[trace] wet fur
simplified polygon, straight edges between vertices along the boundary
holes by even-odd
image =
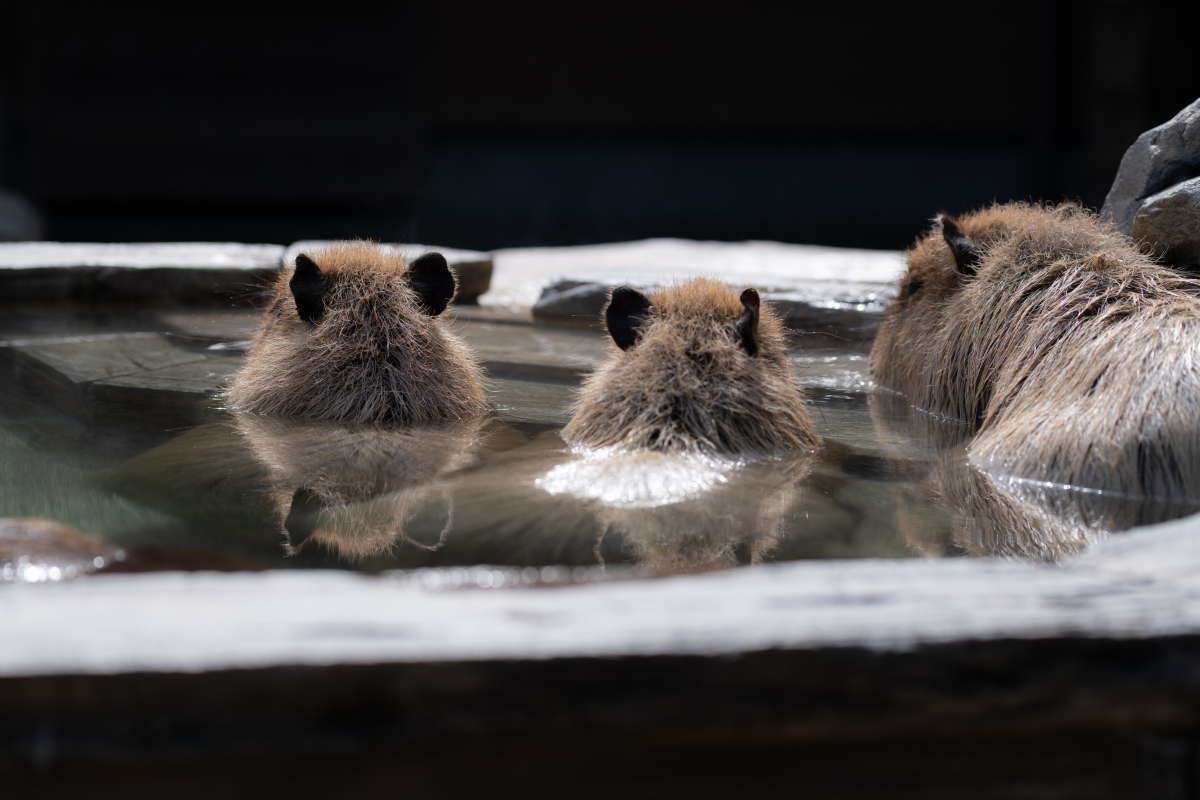
[[[486,407],[481,368],[464,342],[452,333],[443,319],[423,313],[405,275],[407,264],[401,256],[382,251],[369,242],[350,242],[310,255],[328,279],[330,288],[324,316],[315,325],[300,318],[289,284],[294,269],[283,269],[273,285],[271,302],[252,341],[244,365],[231,384],[227,397],[234,408],[291,417],[302,417],[360,423],[389,422],[416,423],[470,416]]]
[[[872,373],[880,385],[903,393],[918,409],[978,426],[968,451],[971,464],[997,474],[1113,491],[1126,496],[1178,501],[1200,495],[1200,282],[1154,264],[1134,243],[1090,214],[1069,206],[1057,209],[1017,204],[991,207],[956,220],[959,227],[980,249],[975,275],[961,275],[938,224],[908,252],[908,268],[897,299],[886,314],[871,354]]]
[[[626,351],[614,346],[607,360],[584,383],[563,436],[571,445],[679,452],[704,452],[737,456],[776,454],[819,447],[821,442],[804,403],[805,398],[786,357],[783,324],[764,302],[759,313],[756,356],[749,355],[737,342],[737,322],[744,309],[736,292],[715,280],[699,279],[651,295],[654,309],[641,329],[638,342]]]

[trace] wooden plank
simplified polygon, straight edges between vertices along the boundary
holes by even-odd
[[[164,574],[112,577],[54,585],[0,586],[0,618],[8,619],[5,649],[0,650],[0,675],[20,675],[228,669],[290,664],[372,663],[684,655],[712,656],[780,649],[860,648],[865,651],[903,653],[918,647],[968,641],[1111,639],[1127,641],[1200,635],[1200,520],[1192,518],[1123,534],[1058,568],[989,560],[913,560],[793,562],[704,575],[525,591],[520,571],[454,568],[379,578],[339,572],[276,572],[268,574]],[[447,590],[451,586],[514,586],[503,591]],[[176,625],[179,608],[191,608],[189,626]]]

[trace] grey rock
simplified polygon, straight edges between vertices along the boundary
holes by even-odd
[[[601,327],[600,318],[606,303],[610,287],[602,283],[567,280],[559,280],[544,288],[532,311],[535,322],[543,324],[571,327]]]
[[[1145,242],[1168,266],[1200,273],[1200,178],[1194,178],[1178,184],[1145,199],[1134,217],[1130,234],[1135,239]]]
[[[1124,155],[1116,177],[1100,214],[1113,220],[1121,232],[1131,233],[1135,215],[1145,199],[1174,185],[1200,175],[1200,99],[1185,108],[1169,121],[1142,134]]]

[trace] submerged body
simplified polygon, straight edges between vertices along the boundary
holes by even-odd
[[[787,361],[783,325],[768,306],[761,305],[756,291],[748,288],[740,296],[718,281],[699,279],[646,296],[627,286],[615,290],[606,311],[606,324],[618,348],[585,382],[563,436],[569,443],[588,447],[733,456],[758,456],[818,448],[822,444],[805,405],[805,396]]]
[[[328,250],[297,256],[295,268],[282,271],[272,289],[272,298],[248,351],[246,361],[227,393],[234,408],[278,415],[362,423],[385,422],[418,423],[467,417],[486,406],[481,369],[467,347],[439,317],[454,295],[456,283],[443,257],[433,252],[411,262],[366,242],[348,242]]]
[[[900,392],[919,410],[975,425],[977,431],[968,448],[970,463],[990,474],[1024,482],[1102,490],[1133,498],[1179,501],[1200,498],[1200,282],[1156,265],[1127,238],[1073,206],[1053,208],[1006,204],[942,223],[909,250],[907,271],[895,303],[888,309],[871,354],[872,373],[880,386]]]

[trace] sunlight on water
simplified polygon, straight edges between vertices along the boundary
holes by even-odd
[[[731,474],[742,466],[741,462],[719,459],[698,454],[670,455],[659,453],[629,453],[613,448],[592,449],[578,448],[573,452],[581,458],[557,466],[535,482],[537,486],[552,495],[565,494],[584,499],[595,499],[615,508],[653,508],[675,504],[697,498],[720,484],[727,483]]]

